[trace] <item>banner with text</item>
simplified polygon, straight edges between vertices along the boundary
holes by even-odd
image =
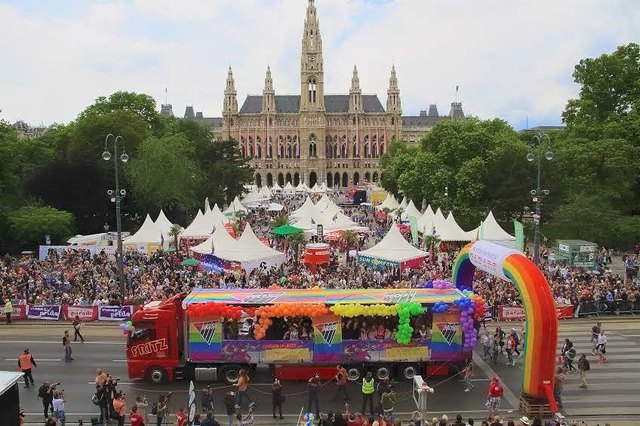
[[[525,321],[525,311],[524,307],[520,306],[506,306],[502,305],[498,307],[498,321]],[[572,305],[564,305],[560,306],[556,306],[556,313],[558,319],[565,319],[574,317],[574,311]]]
[[[119,321],[128,320],[134,312],[134,306],[130,305],[124,306],[98,306],[98,320],[105,321]]]
[[[13,307],[12,320],[22,320],[27,318],[27,306],[23,305],[18,305],[14,304]],[[0,306],[0,315],[4,317],[5,315],[4,305]]]
[[[77,316],[80,321],[94,321],[98,319],[97,313],[98,309],[94,306],[63,306],[63,318],[66,320],[74,320]]]
[[[61,306],[39,305],[29,305],[27,312],[27,316],[29,319],[44,320],[57,320],[60,318],[61,310]]]

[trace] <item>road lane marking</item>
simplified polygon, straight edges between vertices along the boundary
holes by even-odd
[[[125,359],[115,359],[113,360],[111,361],[113,362],[120,363],[124,363],[128,361]]]
[[[36,362],[58,362],[63,360],[61,359],[42,359],[38,358]],[[5,358],[4,361],[16,361],[17,363],[18,359],[16,358]]]

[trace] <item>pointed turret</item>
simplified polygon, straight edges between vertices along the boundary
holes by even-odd
[[[449,114],[449,117],[455,120],[460,119],[464,119],[465,117],[461,102],[452,102]]]
[[[395,67],[393,64],[392,68],[389,83],[387,103],[387,112],[392,113],[398,115],[402,115],[400,95]]]
[[[270,68],[268,65],[267,67],[265,79],[265,85],[263,90],[262,105],[262,113],[272,113],[276,111],[275,102],[275,94]]]
[[[357,68],[354,64],[354,66],[349,94],[350,92],[349,111],[350,113],[363,112],[362,103],[362,99]]]
[[[319,22],[315,5],[313,0],[309,0],[307,8],[302,41],[301,70],[301,94],[300,111],[324,111],[324,81],[323,70],[322,41],[320,33]]]
[[[229,66],[224,94],[223,111],[222,113],[223,117],[223,132],[226,139],[231,139],[232,135],[231,128],[235,125],[233,117],[238,114],[237,92],[235,88],[235,84],[232,70]]]

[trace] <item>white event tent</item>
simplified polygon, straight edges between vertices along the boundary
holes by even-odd
[[[287,182],[282,191],[285,194],[293,194],[295,193],[295,189],[291,183],[292,182]]]
[[[444,222],[437,230],[438,238],[442,241],[470,241],[474,238],[469,238],[469,233],[464,231],[456,222],[452,212],[450,212]]]
[[[242,212],[247,213],[248,211],[246,207],[244,207],[240,201],[237,196],[236,196],[229,206],[224,212],[224,214],[234,214],[238,212]]]
[[[377,206],[377,209],[381,211],[387,208],[390,210],[394,210],[398,208],[400,206],[397,201],[395,197],[392,193],[388,193],[385,199],[381,204]]]
[[[431,234],[434,229],[434,220],[435,214],[432,209],[431,205],[428,205],[425,211],[419,219],[418,217],[418,228],[419,232]]]
[[[228,232],[224,226],[216,228],[215,232],[205,241],[191,248],[191,251],[201,254],[216,254],[218,251],[223,252],[233,249],[236,245],[236,241]]]
[[[173,225],[168,219],[164,213],[162,209],[161,209],[159,214],[155,222],[154,222],[156,226],[160,229],[165,239],[167,239],[170,235],[170,231]]]
[[[162,240],[164,239],[161,228],[156,225],[148,214],[147,215],[144,222],[137,232],[127,238],[123,242],[126,251],[136,251],[150,253],[158,250],[162,248]]]
[[[202,213],[199,209],[198,212],[192,222],[183,231],[180,236],[181,239],[205,239],[213,233],[214,224],[210,221],[211,210],[206,214],[210,216],[207,216]]]
[[[259,267],[265,269],[269,269],[274,266],[279,266],[287,259],[285,254],[267,246],[257,238],[250,225],[247,224],[243,233],[232,248],[225,250],[216,250],[214,255],[220,258],[230,261],[240,262],[244,270],[248,273]]]
[[[393,224],[387,234],[378,244],[373,247],[358,253],[358,261],[366,266],[378,269],[382,269],[386,267],[397,267],[402,268],[416,266],[421,263],[428,253],[417,248],[410,244],[402,235],[398,227]]]
[[[418,219],[422,216],[420,212],[416,207],[412,200],[409,201],[409,202],[402,213],[401,217],[404,219],[408,219],[410,217],[414,217]]]
[[[505,245],[514,246],[515,242],[515,237],[506,232],[497,222],[492,212],[490,211],[485,219],[478,228],[473,229],[467,233],[473,239],[478,239],[492,241]]]

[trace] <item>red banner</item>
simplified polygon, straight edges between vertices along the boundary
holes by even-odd
[[[520,306],[510,306],[500,305],[498,308],[498,321],[525,321],[525,311],[524,307]],[[572,318],[574,317],[573,309],[573,305],[564,305],[560,306],[556,306],[557,319],[561,319]]]
[[[14,310],[12,314],[12,320],[22,320],[27,319],[27,307],[26,305],[22,305],[14,304],[13,307]],[[0,307],[0,314],[2,317],[0,320],[5,318],[4,304]]]
[[[63,306],[63,318],[66,320],[74,320],[77,315],[79,320],[83,322],[90,321],[94,321],[98,319],[97,311],[97,307],[93,306]]]

